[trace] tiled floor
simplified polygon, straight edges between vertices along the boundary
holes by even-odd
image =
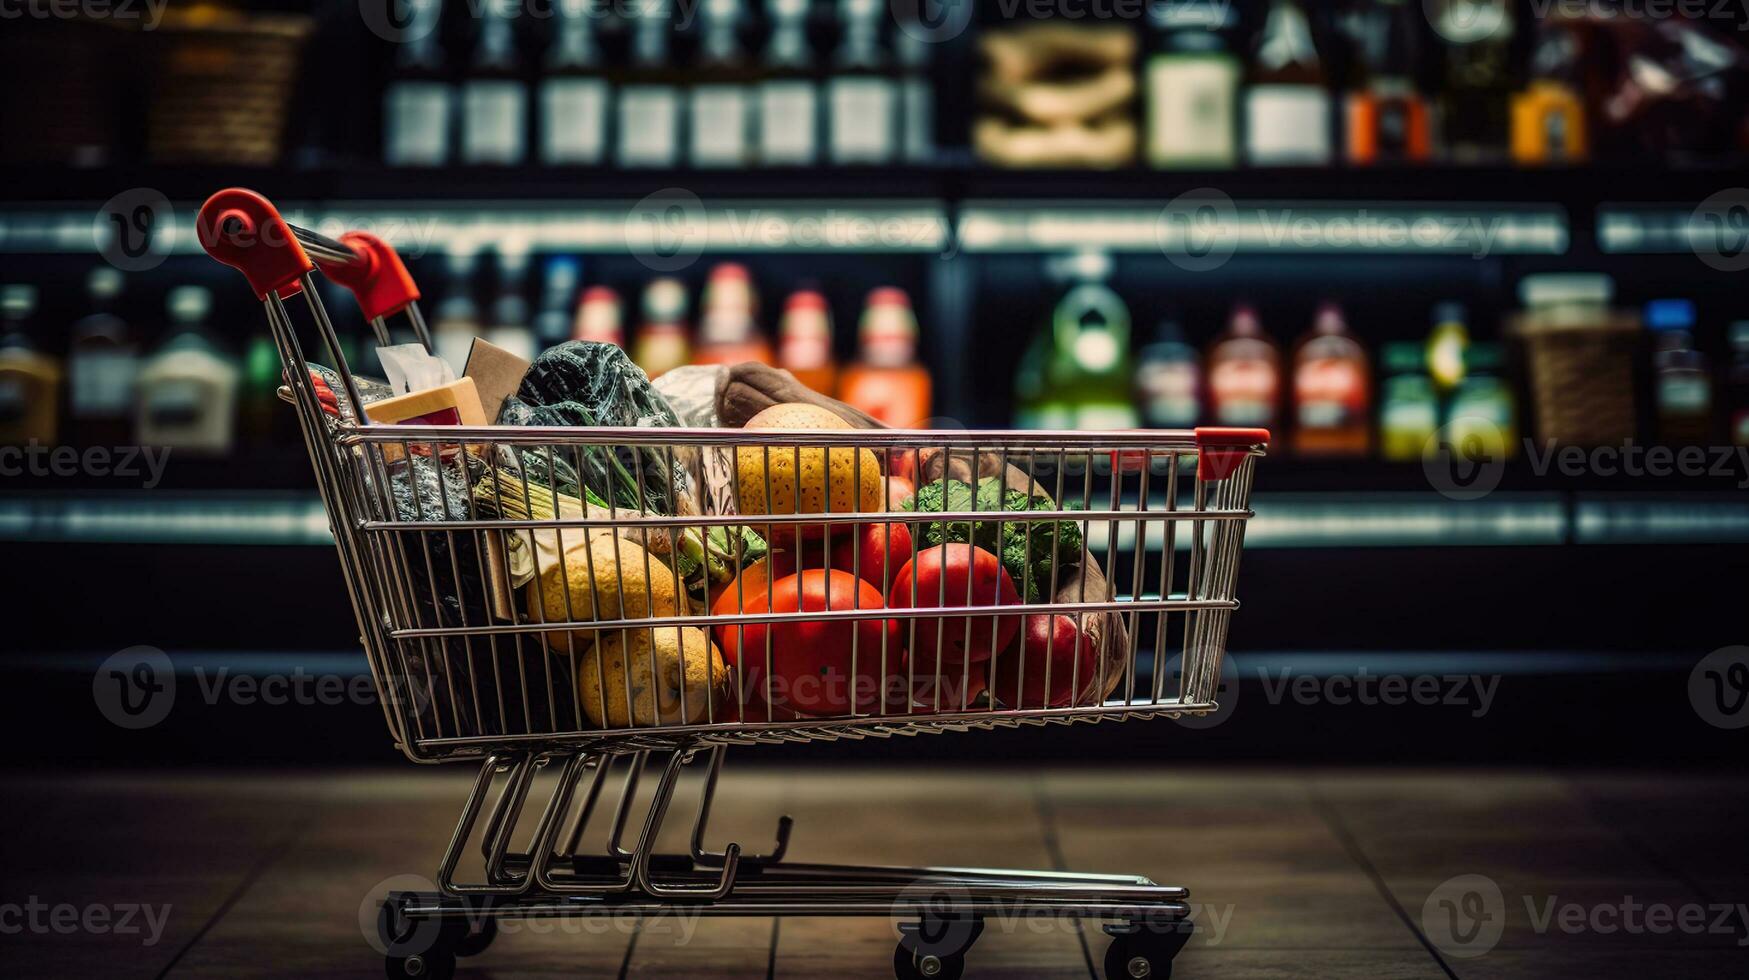
[[[795,861],[1011,866],[1139,873],[1190,888],[1200,931],[1176,963],[1175,978],[1749,977],[1749,904],[1749,784],[1724,778],[1522,772],[1056,769],[764,768],[747,752],[724,774],[710,838],[766,849],[779,812],[797,817],[790,853]],[[374,897],[431,876],[472,774],[457,767],[376,771],[168,775],[87,774],[51,780],[13,773],[0,817],[0,976],[381,977],[381,959],[365,941]],[[894,929],[889,919],[691,919],[644,924],[591,920],[510,927],[484,956],[463,961],[462,977],[876,978],[889,976]],[[1094,925],[1033,921],[989,924],[969,959],[968,977],[1096,978],[1106,941]],[[690,780],[680,791],[663,844],[683,848],[697,788]]]

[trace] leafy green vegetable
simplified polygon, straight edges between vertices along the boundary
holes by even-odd
[[[516,394],[506,399],[497,420],[498,424],[546,426],[679,426],[679,418],[646,376],[618,346],[603,343],[569,342],[547,350],[532,363]],[[691,493],[684,470],[677,466],[671,474],[668,454],[658,447],[612,447],[595,445],[552,453],[549,473],[546,449],[520,451],[520,465],[530,478],[576,497],[584,487],[624,508],[662,515],[671,512],[670,491],[676,499]],[[640,474],[644,493],[638,493]]]
[[[1040,589],[1051,583],[1051,569],[1055,563],[1072,564],[1081,559],[1082,539],[1079,525],[1072,521],[1036,521],[1018,520],[944,521],[919,524],[919,547],[930,547],[949,542],[969,542],[996,555],[1029,604],[1038,601]],[[918,513],[982,511],[1019,513],[1060,509],[1045,495],[1032,495],[1006,486],[1002,480],[993,477],[982,479],[975,488],[958,480],[932,481],[919,488],[908,508]]]

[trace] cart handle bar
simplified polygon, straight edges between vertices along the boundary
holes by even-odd
[[[403,311],[420,298],[420,291],[394,248],[377,236],[356,230],[336,240],[287,223],[266,197],[245,188],[229,188],[213,194],[202,206],[195,225],[203,248],[214,258],[243,272],[261,300],[274,291],[283,299],[299,291],[301,277],[316,269],[354,294],[366,319],[371,321]]]

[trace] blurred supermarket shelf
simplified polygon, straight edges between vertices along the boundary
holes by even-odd
[[[1597,236],[1599,249],[1606,254],[1671,254],[1692,253],[1728,262],[1742,254],[1749,243],[1749,230],[1745,227],[1744,215],[1749,212],[1749,191],[1738,188],[1711,197],[1694,207],[1647,205],[1608,206],[1600,208],[1597,215]]]
[[[962,212],[957,238],[969,253],[1074,249],[1161,252],[1195,261],[1241,252],[1441,254],[1477,257],[1514,254],[1563,255],[1568,249],[1566,213],[1558,207],[1531,205],[1454,206],[1427,204],[1359,204],[1339,206],[1311,203],[1235,201],[1222,191],[1207,189],[1167,201],[1037,204],[968,201]]]
[[[1254,496],[1256,516],[1247,532],[1247,547],[1276,549],[1392,547],[1552,546],[1566,544],[1720,544],[1749,542],[1749,495],[1698,493],[1655,495],[1624,493],[1496,493],[1478,500],[1456,501],[1431,493],[1259,493]],[[0,541],[19,542],[290,546],[331,544],[327,521],[317,498],[285,493],[144,491],[80,495],[0,495]],[[1117,548],[1133,549],[1137,533],[1134,522],[1117,527]],[[1163,536],[1158,521],[1146,533],[1150,550],[1158,550]],[[1090,545],[1103,552],[1109,543],[1096,532]],[[1188,549],[1188,532],[1180,530],[1176,546]]]

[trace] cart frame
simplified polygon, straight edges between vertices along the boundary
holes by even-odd
[[[349,233],[338,241],[289,225],[263,196],[235,188],[209,198],[196,222],[205,249],[243,272],[263,304],[338,549],[343,576],[392,738],[412,762],[477,761],[479,771],[438,869],[435,892],[396,892],[383,901],[377,934],[389,976],[447,977],[458,957],[483,951],[503,918],[657,915],[678,909],[701,915],[894,916],[900,935],[893,966],[898,977],[956,978],[987,917],[1020,914],[1105,920],[1108,977],[1164,977],[1193,929],[1187,890],[1132,876],[993,869],[846,866],[785,861],[793,821],[781,818],[770,853],[750,856],[732,842],[719,852],[705,848],[710,809],[727,747],[1204,714],[1214,710],[1255,462],[1268,446],[1263,430],[1165,432],[838,431],[379,425],[357,417],[365,402],[313,280],[316,268],[353,291],[379,342],[388,343],[387,317],[404,315],[419,341],[431,348],[414,283],[391,246],[369,234]],[[664,485],[671,504],[684,489],[676,453],[762,452],[769,492],[773,453],[836,453],[854,446],[858,487],[864,450],[934,460],[944,478],[958,457],[976,469],[999,455],[1001,473],[1024,460],[1030,491],[1049,491],[1038,469],[1055,472],[1053,501],[1064,501],[1069,476],[1083,485],[1080,509],[930,512],[928,521],[1023,525],[1029,551],[1035,528],[1077,523],[1089,548],[1098,528],[1108,563],[1117,564],[1125,526],[1134,531],[1130,593],[1058,598],[1055,567],[1041,600],[989,605],[943,602],[899,608],[780,612],[739,603],[737,614],[656,613],[647,577],[645,614],[595,615],[502,620],[445,617],[442,599],[468,590],[457,544],[500,534],[611,534],[617,562],[625,532],[644,542],[755,523],[768,533],[825,524],[825,533],[889,521],[892,514],[867,512],[713,515],[697,480],[698,507],[522,520],[476,514],[469,465],[543,458],[549,475],[572,453],[631,454],[638,498]],[[988,617],[1073,616],[1077,629],[1067,704],[1041,694],[1038,706],[1008,706],[970,692],[973,654],[965,654],[958,700],[917,703],[918,658],[879,644],[882,682],[904,662],[903,703],[857,700],[858,650],[852,642],[848,711],[774,711],[772,634],[783,624],[860,624],[875,618],[899,622],[917,648],[918,627],[937,630],[932,683],[950,679],[940,655],[949,622],[973,637],[973,616],[941,616],[948,606]],[[656,678],[655,629],[714,629],[765,628],[765,691],[738,694],[733,717],[719,717],[714,695],[688,709],[683,679],[677,717],[654,693],[647,725],[633,706],[631,655],[621,662],[628,721],[612,725],[604,652],[585,647],[601,681],[589,720],[577,693],[562,720],[562,692],[583,687],[574,639],[585,625],[591,637],[651,631],[650,678]],[[684,768],[702,757],[705,783],[687,854],[659,854],[654,847]],[[326,409],[287,302],[301,292],[340,386]],[[623,761],[626,771],[602,855],[578,852],[610,771]],[[633,847],[621,846],[652,751],[667,755]],[[1090,672],[1081,674],[1080,629],[1095,615],[1113,624]],[[420,466],[435,474],[444,509],[440,518],[423,512]],[[467,512],[452,512],[444,472],[459,457]],[[1163,544],[1157,590],[1144,591],[1151,528]],[[1168,625],[1181,635],[1178,690],[1167,690]],[[502,677],[500,643],[514,643],[515,689]],[[529,797],[539,771],[553,773],[553,787],[537,807]],[[537,721],[540,679],[530,686],[529,661],[540,663],[549,699]],[[463,880],[462,863],[477,842],[481,868],[477,880]],[[1144,674],[1138,652],[1153,617],[1151,669]],[[475,643],[490,647],[491,683],[475,654]],[[646,474],[643,458],[667,461],[664,475]],[[1193,480],[1187,507],[1180,505],[1180,477]],[[525,847],[514,848],[519,826],[533,821]],[[1044,663],[1044,689],[1050,686],[1055,647]],[[409,487],[415,514],[391,490]],[[1092,501],[1096,471],[1109,499]],[[1024,659],[1011,691],[1026,691]],[[1179,544],[1188,543],[1189,563],[1176,564]],[[477,552],[481,585],[493,580]],[[1122,493],[1135,473],[1135,504]]]

